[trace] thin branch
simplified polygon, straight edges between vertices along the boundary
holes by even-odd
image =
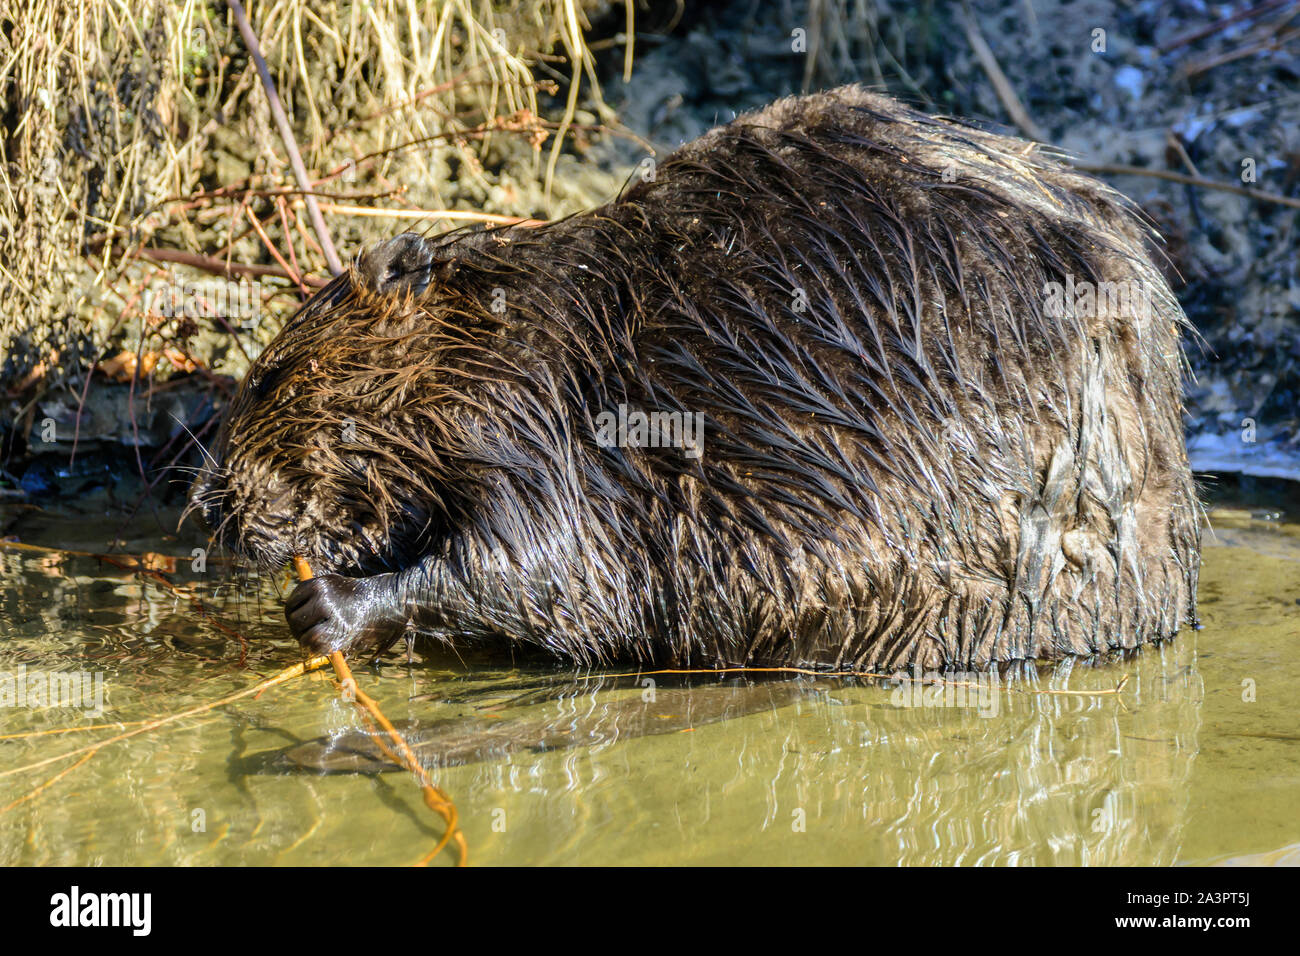
[[[335,275],[341,274],[343,268],[333,244],[312,190],[313,185],[301,158],[291,127],[282,106],[272,77],[261,53],[260,46],[240,0],[229,0],[229,6],[260,76],[268,99],[269,106],[278,128],[296,178],[301,189],[313,227],[318,236],[330,270]]]
[[[1279,194],[1216,181],[1171,171],[1117,164],[1097,164],[1073,163],[1074,168],[1095,175],[1131,175],[1162,179],[1178,183],[1227,192],[1257,200],[1300,209],[1300,199],[1284,196]]]
[[[1030,139],[1040,142],[1046,142],[1048,137],[1029,115],[979,29],[975,17],[968,4],[964,2],[961,18],[967,38],[975,55],[992,84],[1000,102],[1017,127]]]

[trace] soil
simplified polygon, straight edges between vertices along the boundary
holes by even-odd
[[[622,82],[624,6],[615,3],[590,29],[605,103],[615,111],[621,129],[603,133],[601,104],[586,98],[574,118],[576,129],[558,163],[549,207],[539,175],[539,154],[518,138],[499,137],[472,169],[455,150],[432,151],[405,199],[411,204],[536,216],[588,209],[613,196],[648,156],[660,156],[738,113],[800,90],[862,81],[928,111],[953,114],[1020,134],[971,43],[959,3],[821,3],[822,30],[807,29],[808,3],[737,0],[679,10],[672,0],[638,4],[633,79]],[[1300,199],[1300,34],[1300,2],[1274,4],[1266,13],[1210,30],[1205,28],[1250,6],[1185,0],[977,0],[969,4],[979,31],[1042,138],[1089,167],[1124,166],[1182,174],[1278,196]],[[1299,209],[1245,195],[1139,175],[1100,174],[1144,208],[1167,241],[1171,280],[1198,335],[1186,344],[1193,374],[1188,383],[1189,450],[1197,470],[1300,478],[1300,265],[1296,254]],[[191,346],[208,368],[145,388],[95,375],[78,428],[79,390],[65,386],[11,407],[14,419],[0,431],[0,495],[32,501],[84,493],[142,470],[157,494],[170,484],[161,472],[183,442],[182,419],[199,434],[249,360],[273,335],[296,298],[285,282],[283,309],[250,324],[236,348],[226,328],[197,328]],[[258,161],[236,137],[217,138],[209,160],[216,178],[248,175]],[[347,220],[337,241],[344,255],[411,224],[384,220]],[[563,114],[565,84],[544,106],[553,120]],[[796,51],[801,39],[815,55]]]

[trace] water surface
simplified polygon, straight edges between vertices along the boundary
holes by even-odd
[[[823,677],[773,680],[595,674],[505,658],[417,655],[357,674],[363,686],[403,726],[459,808],[474,864],[1132,864],[1300,862],[1300,523],[1297,499],[1278,485],[1219,489],[1213,536],[1206,539],[1200,598],[1204,627],[1125,661],[1024,670],[999,682],[928,687]],[[0,862],[11,864],[405,864],[419,859],[441,831],[406,773],[387,771],[329,680],[315,675],[103,750],[32,798],[0,814]],[[228,580],[218,564],[195,574],[188,561],[196,540],[167,536],[146,516],[131,523],[87,516],[94,503],[61,512],[5,511],[4,533],[59,549],[157,554],[153,562],[250,641],[242,666],[240,643],[160,583],[89,557],[0,550],[0,674],[102,673],[104,714],[47,706],[0,706],[0,735],[139,720],[219,699],[297,660],[281,618],[279,582],[263,581],[255,592]],[[74,749],[117,732],[113,729],[0,740],[0,772]],[[0,778],[0,807],[21,799],[69,763]]]

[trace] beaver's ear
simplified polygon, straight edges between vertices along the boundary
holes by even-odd
[[[356,269],[363,282],[372,290],[381,293],[409,291],[417,295],[425,291],[432,280],[447,281],[455,271],[457,261],[453,258],[439,258],[433,243],[418,234],[408,232],[378,244],[360,254],[356,262]]]

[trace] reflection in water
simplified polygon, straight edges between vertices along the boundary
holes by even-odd
[[[897,843],[900,858],[912,863],[1156,864],[1172,862],[1178,851],[1187,802],[1187,785],[1196,751],[1203,689],[1195,670],[1190,639],[1159,652],[1142,655],[1125,697],[1017,693],[1065,689],[1070,668],[1064,667],[1047,679],[1029,679],[1006,690],[1000,718],[985,721],[965,711],[874,708],[853,734],[841,732],[834,737],[861,747],[862,823],[884,828]],[[836,809],[846,827],[851,825],[852,804]]]
[[[659,688],[647,677],[644,689],[621,693],[614,688],[629,681],[602,676],[590,681],[559,684],[550,703],[527,707],[518,699],[505,706],[525,711],[528,715],[494,719],[480,716],[445,718],[425,725],[411,720],[399,729],[425,768],[435,770],[525,753],[539,753],[586,746],[594,752],[623,740],[686,731],[768,709],[777,709],[810,692],[798,681],[749,684],[735,679],[714,686]],[[351,729],[286,749],[266,766],[282,770],[297,766],[323,773],[398,771],[375,743],[373,732]],[[548,695],[530,692],[522,697],[535,701]],[[460,698],[472,702],[486,694]],[[477,710],[491,705],[475,703]]]
[[[1300,768],[1295,700],[1300,674],[1294,643],[1300,534],[1295,526],[1242,519],[1207,548],[1202,597],[1207,630],[1106,666],[1029,669],[967,693],[831,678],[752,681],[655,676],[654,694],[637,677],[577,679],[563,668],[503,669],[500,661],[431,658],[357,673],[366,688],[403,727],[461,812],[475,863],[1157,864],[1179,862],[1267,863],[1294,860],[1300,832],[1293,805]],[[141,864],[407,863],[423,854],[438,831],[406,775],[387,772],[347,707],[326,680],[303,680],[167,731],[113,746],[36,798],[0,816],[0,863]],[[274,587],[216,604],[252,641],[247,669],[238,668],[239,645],[168,592],[95,561],[0,553],[0,671],[103,672],[106,714],[98,719],[61,709],[0,708],[0,734],[140,719],[219,698],[291,662]],[[0,769],[61,753],[93,738],[90,734],[0,740]],[[25,794],[57,768],[0,781],[0,807]]]
[[[703,743],[714,760],[732,762],[752,782],[768,789],[761,830],[794,826],[796,809],[807,828],[840,833],[868,832],[908,863],[1158,864],[1172,862],[1178,851],[1204,690],[1193,666],[1192,640],[1136,658],[1124,695],[1060,692],[1078,684],[1067,664],[1039,675],[1032,669],[965,694],[970,676],[942,685],[915,683],[864,685],[832,679],[654,688],[653,693],[610,678],[564,684],[501,706],[478,698],[500,696],[500,686],[460,698],[471,709],[494,714],[409,722],[404,731],[425,764],[435,768],[487,762],[471,784],[474,789],[500,787],[500,763],[508,758],[514,776],[544,776],[556,762],[552,750],[588,748],[564,787],[573,792],[593,785],[580,768],[599,769],[603,749],[651,735],[696,731],[722,720],[735,722]],[[253,767],[282,772],[293,766],[319,772],[372,772],[393,769],[365,731],[351,729],[261,756]],[[774,713],[773,721],[740,721],[741,716]],[[561,815],[535,824],[564,828]],[[1112,671],[1085,675],[1113,680]]]

